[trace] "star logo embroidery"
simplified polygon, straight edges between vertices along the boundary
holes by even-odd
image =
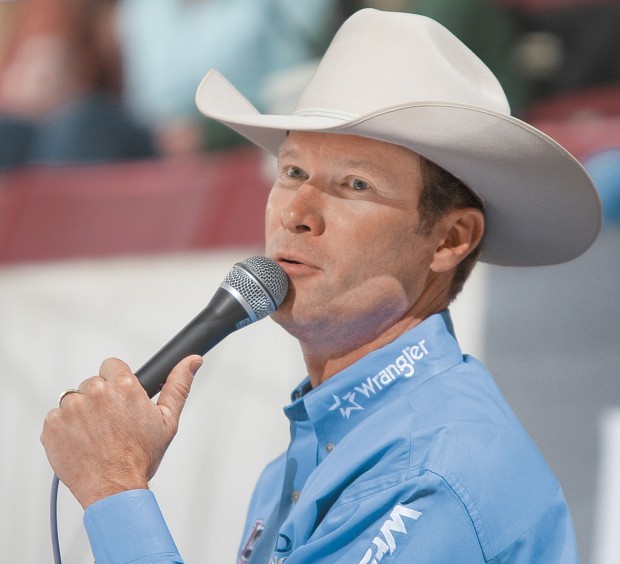
[[[338,408],[342,416],[342,417],[348,419],[352,411],[357,410],[363,410],[364,408],[355,401],[355,392],[349,392],[342,397],[342,400],[337,395],[331,394],[334,399],[334,404],[328,408],[330,412]],[[343,408],[342,401],[348,402]]]

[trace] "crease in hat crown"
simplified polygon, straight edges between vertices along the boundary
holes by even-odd
[[[420,15],[364,9],[352,15],[337,32],[291,114],[262,114],[216,70],[209,71],[198,88],[195,101],[202,113],[223,123],[271,153],[276,154],[288,131],[311,131],[357,135],[404,146],[426,157],[459,178],[485,201],[486,223],[481,258],[485,262],[503,265],[532,266],[565,262],[582,254],[596,239],[602,224],[601,203],[591,180],[579,162],[559,144],[542,132],[511,115],[507,98],[498,80],[478,57],[448,30],[433,20]]]
[[[366,9],[356,13],[343,24],[324,55],[314,77],[303,92],[294,112],[309,115],[309,108],[319,108],[325,112],[338,112],[359,117],[385,108],[416,103],[434,103],[443,102],[482,107],[502,113],[510,113],[509,105],[501,85],[488,68],[448,30],[430,18],[412,14],[402,14]],[[412,22],[415,22],[415,33],[412,33]]]

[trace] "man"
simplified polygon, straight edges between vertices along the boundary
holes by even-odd
[[[211,71],[198,89],[198,107],[278,156],[277,175],[266,210],[266,254],[283,266],[290,280],[291,291],[273,318],[300,341],[308,372],[285,411],[292,427],[289,450],[266,468],[255,490],[239,552],[239,562],[331,563],[418,562],[441,563],[514,562],[572,563],[578,560],[570,516],[559,484],[511,412],[482,364],[459,351],[447,309],[478,257],[496,264],[533,265],[567,261],[588,249],[600,229],[600,204],[588,176],[569,154],[542,133],[509,116],[505,96],[493,75],[461,42],[432,20],[415,15],[363,10],[350,17],[337,34],[292,116],[261,116],[223,77]],[[188,357],[172,371],[156,405],[150,402],[127,366],[115,359],[104,362],[99,376],[87,380],[47,417],[42,438],[53,468],[86,509],[85,522],[97,562],[181,562],[148,485],[173,435],[200,358]]]

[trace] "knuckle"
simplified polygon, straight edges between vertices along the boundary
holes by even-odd
[[[99,376],[94,376],[83,381],[80,385],[78,389],[80,393],[89,395],[93,395],[100,394],[104,390],[105,386],[105,381]]]
[[[126,373],[118,377],[115,383],[121,393],[128,394],[136,385],[136,378],[132,375],[134,374]]]
[[[189,395],[191,387],[191,384],[186,382],[177,382],[176,390],[183,400],[187,399]]]
[[[46,428],[49,428],[55,426],[61,417],[61,413],[59,408],[55,408],[48,412],[45,418],[44,423],[44,433]]]
[[[41,443],[45,444],[49,435],[59,428],[61,423],[62,414],[59,408],[56,408],[48,412],[44,420],[42,431],[40,437]]]
[[[99,373],[101,377],[107,379],[117,377],[122,374],[130,373],[128,365],[120,359],[111,357],[113,358],[108,358],[103,361],[100,368]]]

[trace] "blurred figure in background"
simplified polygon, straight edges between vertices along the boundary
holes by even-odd
[[[556,96],[620,83],[620,58],[616,55],[620,47],[620,36],[618,32],[620,24],[620,3],[616,0],[494,0],[509,10],[521,32],[521,37],[515,53],[515,64],[524,74],[531,86],[534,102]]]
[[[196,110],[193,97],[206,68],[219,67],[246,89],[252,102],[263,110],[267,104],[266,86],[271,77],[301,66],[321,56],[339,20],[333,2],[319,0],[157,0],[16,0],[10,36],[0,68],[0,169],[30,163],[62,164],[189,154],[230,147],[241,142],[241,137],[218,125],[209,124]]]
[[[229,147],[242,142],[242,138],[224,127],[208,121],[197,111],[194,100],[195,92],[206,68],[218,68],[247,93],[250,101],[262,110],[270,102],[265,92],[267,82],[275,74],[294,69],[321,56],[338,22],[334,3],[327,0],[176,0],[120,0],[118,15],[119,34],[125,77],[124,97],[127,107],[139,122],[153,131],[158,149],[162,154],[184,154]]]
[[[10,33],[4,46],[0,70],[0,168],[35,163],[56,164],[101,161],[152,156],[154,152],[148,133],[133,123],[119,103],[122,77],[114,33],[114,0],[16,0],[10,24]]]

